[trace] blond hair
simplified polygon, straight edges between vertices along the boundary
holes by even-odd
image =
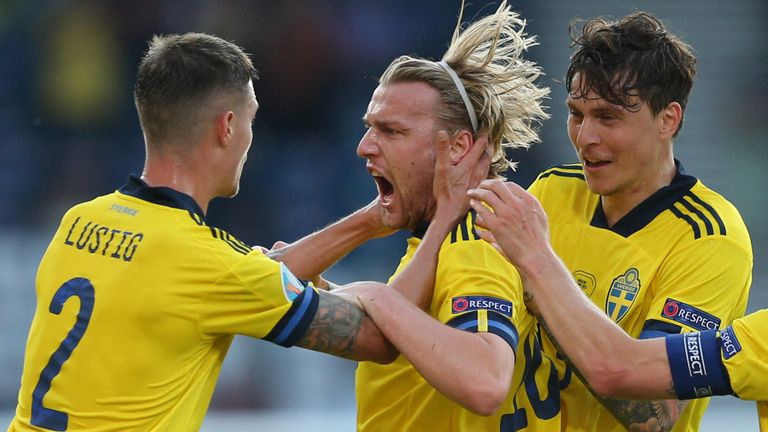
[[[442,59],[458,76],[465,89],[477,119],[477,131],[473,130],[467,108],[460,92],[447,70],[437,62],[421,58],[406,56],[399,57],[392,62],[378,80],[382,86],[390,83],[414,81],[424,82],[439,91],[444,106],[437,114],[453,134],[465,128],[473,131],[475,136],[488,134],[489,143],[493,146],[492,160],[489,177],[498,177],[509,168],[515,169],[516,163],[507,158],[506,149],[527,148],[532,144],[539,141],[537,126],[548,117],[542,104],[543,100],[549,93],[549,88],[535,85],[536,79],[542,74],[541,69],[533,62],[521,56],[528,48],[537,44],[535,36],[525,34],[525,21],[511,9],[504,0],[494,13],[475,22],[462,31],[463,3],[450,45]]]

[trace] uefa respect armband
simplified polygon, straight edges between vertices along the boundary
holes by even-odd
[[[710,330],[706,331],[671,335],[666,337],[666,347],[675,391],[679,399],[691,399],[711,396],[732,394],[729,378],[722,362],[718,330]]]

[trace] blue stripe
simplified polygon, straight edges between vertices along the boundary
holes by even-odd
[[[471,232],[474,238],[474,240],[480,240],[481,238],[478,233],[476,229],[476,220],[477,214],[476,212],[473,208],[470,212],[471,218],[471,223],[472,225]]]
[[[565,177],[578,178],[584,180],[584,174],[580,173],[562,172],[556,171],[552,170],[554,171],[549,171],[544,173],[539,176],[539,180],[550,176],[553,175],[561,177]]]
[[[312,287],[304,290],[305,294],[301,300],[299,308],[293,313],[291,318],[287,324],[280,333],[274,340],[275,343],[282,345],[292,333],[308,309],[312,302],[312,298],[316,295]]]
[[[714,233],[712,224],[708,218],[699,210],[690,203],[683,198],[678,201],[687,209],[691,212],[695,214],[705,225],[707,235],[713,235]]]
[[[511,346],[513,350],[516,350],[519,340],[519,334],[517,330],[507,317],[495,311],[487,310],[488,328],[488,332],[497,335],[507,342]],[[466,313],[449,320],[446,324],[454,328],[465,331],[478,332],[478,315],[476,311],[470,313]]]
[[[456,328],[464,329],[468,328],[464,325],[469,322],[473,322],[477,325],[477,311],[472,311],[470,312],[461,314],[453,318],[446,323],[446,325]]]
[[[455,326],[456,329],[463,330],[474,330],[476,331],[478,327],[478,320],[474,319],[476,320],[469,321]]]
[[[519,335],[516,329],[512,326],[493,320],[494,321],[489,320],[488,326],[489,328],[489,332],[495,334],[503,339],[512,347],[513,351],[516,351],[518,345],[519,339]]]
[[[671,206],[670,209],[677,217],[684,220],[692,227],[695,240],[701,237],[700,229],[696,223],[689,216],[684,214],[678,209],[674,206]]]
[[[645,323],[638,339],[649,339],[667,336],[671,334],[676,334],[681,333],[682,327],[678,325],[659,320],[649,319]]]
[[[709,211],[716,221],[718,225],[721,235],[726,235],[726,229],[722,220],[719,215],[714,209],[713,207],[701,199],[696,195],[689,191],[686,195],[693,199],[697,203]]]
[[[461,229],[462,236],[462,240],[466,241],[471,239],[469,235],[466,218],[459,224],[459,228]]]
[[[286,347],[294,346],[303,336],[314,319],[319,306],[319,296],[312,287],[307,287],[293,302],[290,308],[277,323],[269,333],[263,339],[280,345]]]

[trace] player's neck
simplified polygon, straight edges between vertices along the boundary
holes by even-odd
[[[144,182],[153,187],[167,187],[192,197],[204,212],[207,213],[207,207],[212,198],[207,186],[209,182],[206,177],[204,168],[188,158],[183,159],[176,157],[153,157],[147,159],[141,177]]]
[[[670,185],[677,172],[673,158],[671,164],[665,164],[665,166],[643,176],[631,185],[626,186],[622,190],[609,194],[601,195],[601,203],[608,227],[611,227],[644,201],[650,197],[659,190],[664,187]]]

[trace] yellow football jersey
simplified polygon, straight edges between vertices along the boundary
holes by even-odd
[[[668,336],[666,339],[667,351],[675,389],[681,400],[711,395],[723,395],[732,394],[742,399],[756,400],[761,431],[768,431],[768,355],[768,341],[764,338],[768,328],[768,309],[764,309],[740,319],[735,320],[732,325],[722,330],[712,330],[704,332]]]
[[[304,334],[317,309],[318,295],[312,288],[307,289],[284,266],[251,249],[228,233],[205,224],[203,213],[191,197],[168,188],[152,188],[133,176],[127,185],[116,192],[73,207],[66,213],[40,264],[36,280],[37,306],[28,339],[17,409],[9,430],[141,431],[199,430],[208,406],[220,368],[235,333],[290,346]]]
[[[684,174],[681,167],[670,185],[661,189],[636,207],[609,229],[598,196],[589,190],[580,165],[562,165],[543,172],[530,187],[530,192],[537,197],[548,215],[553,248],[565,263],[586,295],[631,336],[645,338],[684,332],[723,328],[744,313],[751,279],[752,257],[750,240],[745,226],[737,210],[721,196],[706,187],[695,178]],[[591,394],[562,361],[558,363],[563,422],[567,431],[624,431],[624,427]],[[697,431],[708,400],[691,401],[673,431]],[[544,336],[543,349],[553,357],[557,350],[548,338]]]
[[[361,361],[356,372],[356,388],[358,407],[358,429],[362,431],[499,431],[534,430],[535,420],[518,411],[513,397],[516,389],[522,385],[526,358],[534,358],[541,362],[541,351],[529,352],[532,345],[538,348],[539,344],[535,339],[535,320],[525,307],[523,301],[521,280],[515,269],[491,246],[480,239],[474,226],[475,213],[471,212],[466,219],[447,237],[440,250],[433,297],[429,311],[430,315],[449,326],[471,332],[492,332],[506,341],[517,354],[511,390],[506,402],[496,414],[486,417],[476,415],[445,397],[432,387],[403,356],[387,366]],[[408,248],[395,274],[399,273],[411,260],[420,241],[417,236],[408,239]],[[560,430],[558,405],[549,417],[550,431]],[[525,421],[532,427],[524,428]]]
[[[756,400],[761,432],[768,432],[768,342],[765,336],[768,332],[768,309],[764,309],[734,321],[730,329],[722,332],[720,339],[721,345],[722,360],[728,375],[733,393],[740,398],[745,399]],[[726,337],[727,333],[731,336],[730,340]]]

